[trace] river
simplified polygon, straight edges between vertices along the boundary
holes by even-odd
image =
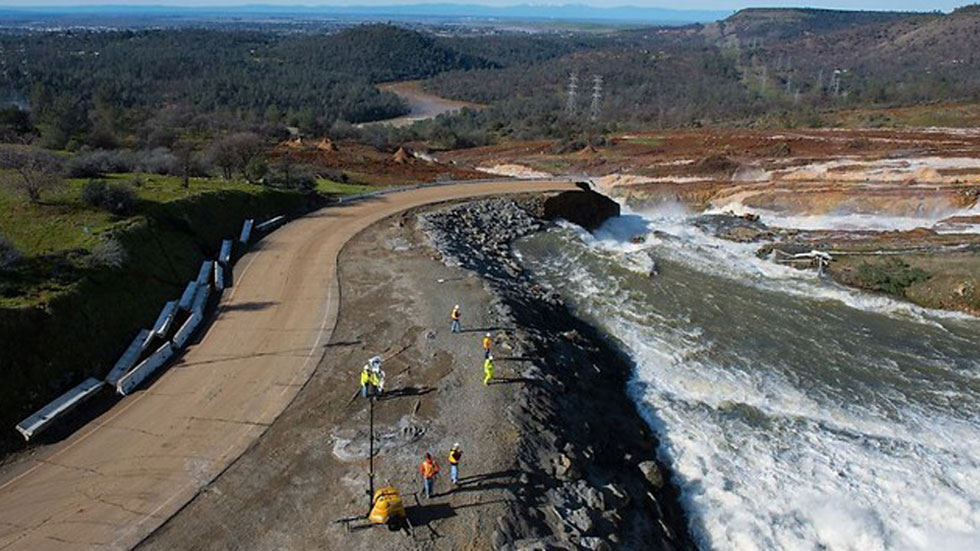
[[[829,551],[924,550],[963,551],[980,549],[980,319],[926,310],[901,302],[844,289],[813,274],[785,268],[753,257],[754,247],[714,239],[692,224],[690,215],[678,206],[613,218],[592,235],[568,224],[517,243],[520,258],[542,283],[560,291],[578,315],[600,327],[630,354],[636,365],[629,392],[661,439],[660,454],[673,468],[696,541],[703,550],[784,550]],[[639,245],[629,241],[638,234],[652,236]]]

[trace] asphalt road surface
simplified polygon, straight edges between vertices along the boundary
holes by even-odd
[[[339,300],[336,270],[338,253],[349,239],[376,221],[410,208],[451,199],[520,192],[576,189],[569,181],[505,181],[452,185],[399,192],[341,206],[328,207],[294,221],[267,236],[235,265],[235,285],[222,296],[214,323],[183,356],[149,387],[132,395],[64,441],[48,447],[0,478],[0,550],[131,549],[184,505],[231,464],[274,422],[308,379],[324,353],[337,319]]]

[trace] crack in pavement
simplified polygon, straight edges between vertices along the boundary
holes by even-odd
[[[262,422],[243,420],[228,419],[213,417],[185,416],[184,419],[197,421],[214,422],[245,425],[249,426],[268,427],[272,424],[268,422]]]

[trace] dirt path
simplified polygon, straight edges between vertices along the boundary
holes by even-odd
[[[308,380],[320,357],[336,348],[329,345],[339,309],[336,264],[339,251],[349,239],[378,220],[416,206],[449,199],[523,191],[572,188],[567,182],[503,182],[411,190],[341,207],[328,208],[293,222],[269,236],[237,264],[236,285],[221,300],[217,319],[204,336],[179,361],[146,390],[129,397],[64,442],[39,450],[29,462],[16,465],[0,479],[0,549],[46,549],[131,548],[178,511],[249,448],[275,421]],[[261,515],[296,515],[294,510],[262,510]],[[284,465],[297,460],[282,452],[273,458]],[[304,487],[302,479],[291,484]]]

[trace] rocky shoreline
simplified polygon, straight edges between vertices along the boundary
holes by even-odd
[[[420,214],[418,220],[445,263],[479,274],[492,301],[487,317],[504,332],[498,341],[509,364],[521,366],[516,371],[498,374],[519,387],[516,400],[507,408],[506,418],[520,433],[516,466],[520,473],[507,514],[499,519],[492,540],[494,548],[512,551],[575,549],[644,549],[675,550],[694,549],[678,494],[667,469],[656,458],[657,439],[629,399],[626,386],[633,367],[626,355],[590,325],[575,317],[557,294],[545,290],[524,271],[511,251],[512,241],[547,227],[547,218],[562,217],[562,205],[574,205],[577,210],[589,203],[605,216],[614,215],[605,198],[588,190],[547,198],[538,196],[474,201]]]

